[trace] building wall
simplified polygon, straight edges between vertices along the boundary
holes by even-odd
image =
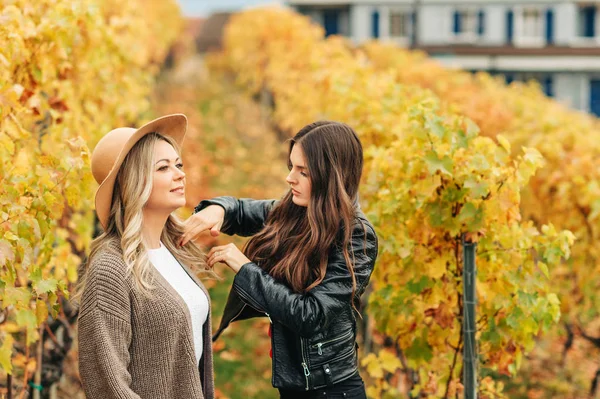
[[[550,78],[553,96],[558,100],[576,109],[590,111],[591,79],[600,80],[600,56],[588,55],[569,56],[565,55],[496,54],[481,54],[461,55],[453,54],[453,46],[472,46],[486,48],[514,46],[526,49],[552,46],[567,47],[600,47],[600,2],[598,2],[595,23],[596,37],[588,38],[580,37],[579,4],[574,0],[528,0],[525,6],[522,0],[483,1],[463,0],[370,0],[333,0],[329,1],[298,0],[289,2],[303,7],[304,13],[309,15],[318,23],[323,23],[322,8],[330,6],[343,7],[347,10],[340,18],[340,31],[348,36],[357,44],[374,39],[373,14],[378,13],[378,40],[390,41],[389,10],[404,10],[408,13],[414,12],[415,4],[419,7],[417,14],[418,19],[417,46],[428,47],[436,46],[447,50],[431,54],[448,67],[504,73],[511,76],[528,76],[537,74],[544,79]],[[484,30],[481,34],[463,36],[454,34],[454,15],[456,11],[465,9],[483,11]],[[542,15],[539,37],[533,38],[524,37],[525,25],[522,15],[524,8],[537,8]],[[552,43],[547,42],[546,12],[550,8],[553,14]],[[512,42],[508,42],[507,25],[507,12],[513,10],[513,23]],[[398,45],[406,47],[412,44],[411,38],[401,40],[393,39]]]

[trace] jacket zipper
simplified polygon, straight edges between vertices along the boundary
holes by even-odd
[[[353,348],[351,350],[347,352],[332,359],[329,359],[324,362],[318,363],[314,363],[313,365],[314,367],[322,365],[328,363],[332,363],[346,358],[351,356],[351,355],[356,353]]]
[[[310,371],[307,365],[305,357],[304,344],[303,339],[304,338],[300,337],[301,348],[302,364],[306,381],[306,386],[305,390],[309,391],[309,381]]]
[[[323,345],[338,341],[346,338],[353,334],[351,330],[347,333],[342,335],[342,336],[326,341],[317,343],[312,345],[313,348],[317,348],[318,350],[318,354],[320,355],[324,354],[322,352],[322,347]]]
[[[249,297],[243,290],[239,290],[238,292],[238,296],[239,295],[245,299],[246,301],[252,303],[250,304],[252,308],[256,309],[256,310],[265,314],[269,320],[271,324],[273,323],[271,319],[269,314],[260,308],[260,306],[255,306],[255,302],[253,300],[249,299]],[[243,294],[243,295],[240,294],[244,293]]]
[[[225,327],[226,328],[234,321],[235,321],[236,318],[240,316],[240,315],[243,311],[247,305],[245,304],[243,304],[243,305],[239,312],[232,318],[229,321]]]

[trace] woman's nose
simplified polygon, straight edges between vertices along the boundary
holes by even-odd
[[[286,182],[289,184],[295,183],[294,182],[295,180],[293,179],[292,172],[290,172],[286,178]]]

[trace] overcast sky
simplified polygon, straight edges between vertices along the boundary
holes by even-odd
[[[249,7],[261,5],[282,3],[282,0],[178,0],[185,16],[207,16],[216,11],[225,11],[238,10]]]

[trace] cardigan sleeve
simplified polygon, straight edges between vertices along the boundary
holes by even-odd
[[[119,273],[120,268],[118,262],[111,262],[111,256],[105,256],[90,265],[88,280],[83,294],[78,323],[79,361],[79,370],[85,395],[89,399],[142,399],[131,388],[132,379],[128,369],[130,360],[129,347],[132,335],[129,294],[123,273]]]

